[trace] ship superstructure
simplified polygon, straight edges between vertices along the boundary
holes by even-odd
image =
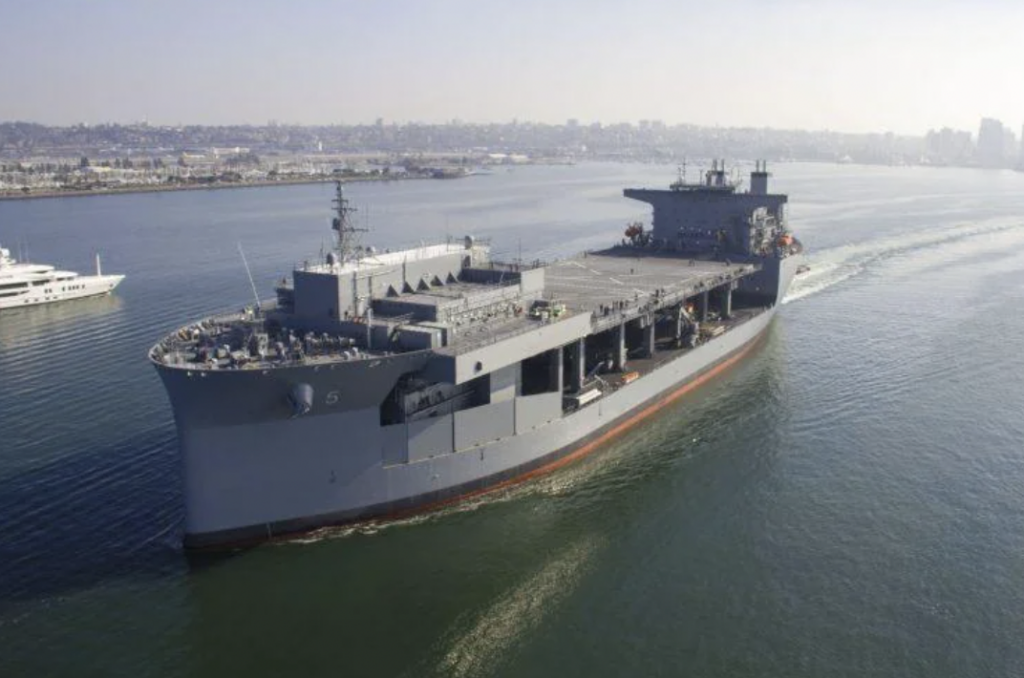
[[[12,257],[8,249],[0,247],[0,310],[10,309],[106,294],[112,292],[123,279],[124,275],[103,275],[98,254],[96,260],[96,274],[92,276],[83,276],[75,272],[58,270],[52,265],[29,263],[20,263]]]
[[[588,450],[735,359],[766,327],[801,260],[801,246],[785,228],[785,196],[767,192],[767,171],[759,163],[747,192],[739,192],[718,163],[697,183],[676,182],[668,190],[627,189],[624,195],[653,205],[653,228],[631,223],[619,245],[549,264],[492,261],[487,244],[472,238],[392,252],[357,246],[340,183],[336,195],[337,248],[316,264],[299,267],[277,287],[274,301],[188,325],[157,344],[149,354],[166,386],[174,411],[184,465],[187,546],[209,546],[261,539],[322,526],[404,512],[455,499],[561,463]]]

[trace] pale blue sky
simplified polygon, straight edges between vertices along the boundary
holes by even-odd
[[[148,121],[152,123],[361,123],[375,120],[439,122],[454,118],[475,122],[519,120],[562,122],[568,118],[607,122],[660,119],[666,122],[919,133],[942,124],[975,130],[982,114],[999,117],[1018,130],[1024,119],[1024,3],[1007,0],[905,0],[848,2],[779,0],[732,0],[728,2],[564,0],[497,2],[461,0],[302,0],[70,1],[0,0],[0,120],[30,120],[53,124]]]

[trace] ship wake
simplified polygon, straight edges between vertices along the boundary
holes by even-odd
[[[890,258],[918,251],[1016,230],[1024,226],[1018,217],[994,219],[980,223],[957,224],[926,231],[879,238],[861,243],[844,245],[822,250],[807,257],[810,270],[794,279],[782,304],[790,303],[832,288],[871,269],[875,265]]]
[[[548,615],[575,590],[600,547],[602,541],[597,538],[584,538],[569,545],[536,572],[510,589],[467,623],[457,623],[445,643],[444,654],[437,669],[439,675],[459,677],[488,674],[516,646],[525,635],[537,629]]]

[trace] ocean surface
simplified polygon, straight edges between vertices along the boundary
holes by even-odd
[[[532,482],[416,519],[332,531],[222,557],[186,557],[180,550],[182,507],[175,433],[168,402],[145,353],[163,334],[208,312],[241,307],[253,296],[237,248],[242,243],[261,294],[270,297],[273,281],[329,243],[331,185],[324,185],[0,202],[0,244],[84,273],[100,251],[105,271],[128,274],[114,296],[0,314],[0,676],[403,676],[581,676],[990,677],[1023,675],[1024,658],[1024,174],[974,170],[777,164],[771,187],[791,195],[790,223],[809,251],[811,272],[799,278],[762,343],[742,363],[581,462]],[[611,243],[632,219],[650,220],[646,206],[621,197],[624,186],[666,186],[676,175],[671,167],[604,164],[521,168],[458,180],[349,185],[368,242],[391,247],[447,234],[491,237],[499,255],[549,258]]]

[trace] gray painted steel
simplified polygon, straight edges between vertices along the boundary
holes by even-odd
[[[203,546],[252,539],[416,508],[490,486],[554,461],[627,419],[634,411],[678,389],[747,346],[765,330],[802,259],[798,248],[752,254],[734,251],[726,261],[694,260],[692,255],[643,246],[590,254],[543,269],[522,270],[488,262],[476,244],[467,239],[465,251],[446,245],[430,253],[414,252],[412,265],[394,255],[361,269],[327,266],[297,273],[288,304],[263,318],[233,317],[186,328],[155,347],[151,355],[172,400],[184,468],[187,544]],[[686,303],[699,302],[713,288],[721,326],[691,348],[681,345]],[[734,214],[753,215],[765,204],[778,211],[785,196],[732,194],[715,185],[711,202],[701,202],[701,223],[708,219],[707,204],[721,204],[731,224]],[[602,396],[576,410],[571,394],[605,363],[630,361],[634,352],[645,359],[618,365],[598,383]],[[655,205],[655,224],[660,210],[680,211],[698,191],[645,191],[636,196]],[[264,328],[278,326],[276,357],[266,354]],[[740,309],[732,298],[733,288],[748,295]],[[419,291],[409,289],[410,277],[426,281]],[[670,333],[658,341],[657,319]]]

